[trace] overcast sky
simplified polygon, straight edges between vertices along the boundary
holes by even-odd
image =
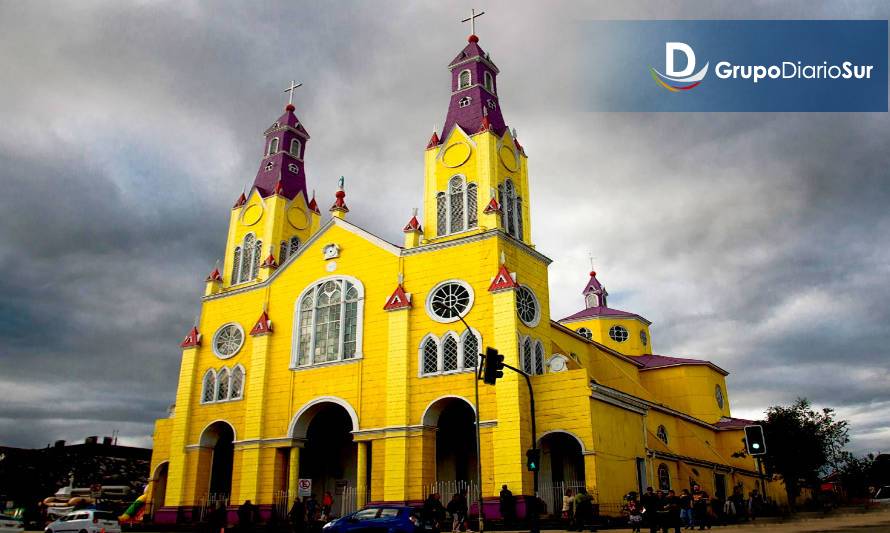
[[[174,400],[182,338],[198,312],[204,279],[224,250],[229,208],[259,167],[263,131],[280,113],[291,78],[304,82],[295,99],[297,113],[313,136],[307,147],[307,177],[326,207],[340,175],[346,176],[350,220],[397,243],[412,208],[422,205],[422,153],[432,130],[443,123],[450,90],[446,65],[466,43],[468,2],[94,2],[0,2],[0,327],[0,445],[34,446],[120,431],[121,443],[149,446],[153,423]],[[485,1],[474,5],[487,11],[479,21],[480,44],[500,67],[499,96],[507,123],[516,128],[529,156],[533,241],[550,258],[551,306],[555,319],[579,310],[591,252],[612,305],[650,318],[656,353],[707,358],[729,370],[730,400],[735,416],[758,417],[767,406],[805,396],[821,406],[832,406],[853,423],[853,451],[890,451],[890,369],[888,346],[890,250],[890,122],[887,114],[585,114],[575,103],[574,21],[589,19],[710,18],[889,18],[890,6],[882,2],[596,2],[530,3]]]

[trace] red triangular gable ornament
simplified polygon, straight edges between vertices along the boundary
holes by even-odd
[[[485,214],[490,214],[494,213],[499,214],[501,213],[501,209],[499,204],[495,198],[491,198],[490,202],[486,207],[483,212]]]
[[[512,289],[515,289],[518,285],[515,280],[515,274],[510,273],[507,269],[506,265],[502,264],[491,284],[488,288],[489,292],[495,292]]]
[[[241,194],[234,205],[233,204],[233,209],[236,208],[243,206],[246,202],[246,197],[244,193],[242,192]]]
[[[272,332],[272,323],[269,319],[267,313],[264,311],[261,315],[256,323],[250,331],[250,335],[254,336],[258,335],[267,334]]]
[[[415,215],[409,221],[407,225],[403,228],[403,232],[407,233],[416,231],[418,232],[422,232],[422,228]]]
[[[181,348],[189,348],[194,347],[200,345],[201,335],[198,330],[194,325],[180,345]]]
[[[408,309],[412,307],[411,298],[410,293],[406,293],[401,285],[399,285],[388,299],[384,307],[384,311],[389,311],[401,309]]]
[[[222,282],[223,280],[218,268],[215,268],[209,275],[206,279],[205,281],[208,282]]]
[[[270,253],[269,255],[261,265],[261,267],[269,268],[274,269],[278,267],[278,265],[273,255]]]

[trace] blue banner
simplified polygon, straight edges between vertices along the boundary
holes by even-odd
[[[886,112],[888,108],[888,22],[883,20],[684,20],[680,21],[591,21],[582,23],[581,67],[587,109],[595,111],[653,111],[657,112],[724,111]]]

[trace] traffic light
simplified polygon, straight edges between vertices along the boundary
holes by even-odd
[[[498,352],[495,348],[487,347],[485,357],[483,373],[483,381],[487,384],[494,385],[497,379],[503,377],[504,356]]]
[[[528,471],[534,472],[539,470],[540,466],[540,449],[535,448],[533,449],[529,449],[526,451],[527,461],[527,467]]]
[[[762,426],[758,425],[752,425],[744,427],[747,453],[752,456],[764,455],[766,451],[764,434]]]

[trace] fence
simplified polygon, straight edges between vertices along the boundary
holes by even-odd
[[[440,494],[443,506],[447,506],[452,497],[462,491],[466,491],[467,500],[470,507],[476,502],[478,502],[479,494],[479,484],[474,481],[453,480],[449,481],[437,481],[425,487],[423,496],[424,500],[431,494],[436,493]]]
[[[563,497],[566,491],[570,489],[573,495],[577,494],[580,488],[585,488],[585,481],[572,480],[568,481],[555,482],[539,481],[538,497],[545,502],[546,508],[545,514],[560,516],[562,508]],[[595,503],[597,500],[597,494],[591,494]]]
[[[369,501],[367,491],[360,491],[357,487],[346,485],[345,487],[339,488],[334,496],[334,504],[331,511],[331,518],[344,516],[353,512],[366,505]],[[287,519],[290,508],[290,506],[298,493],[291,491],[277,491],[273,496],[273,513],[282,521]],[[319,513],[321,513],[321,501],[319,501]]]
[[[225,493],[212,493],[199,501],[199,521],[204,522],[207,520],[209,513],[213,511],[221,502],[223,506],[228,506],[229,500],[229,494]]]

